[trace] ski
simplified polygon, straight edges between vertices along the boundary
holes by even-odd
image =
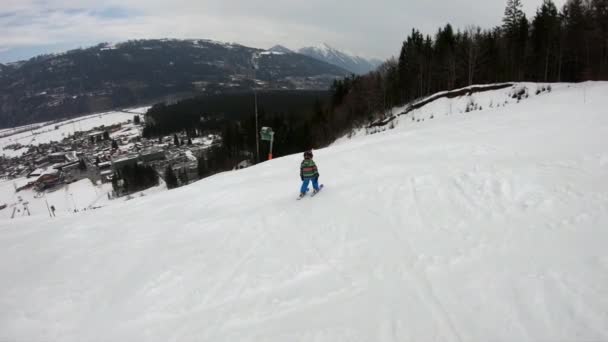
[[[317,191],[313,191],[313,194],[312,192],[311,197],[313,197],[317,194],[323,189],[324,185],[322,184],[319,185],[319,190]]]
[[[317,191],[313,191],[310,196],[310,197],[314,197],[317,194],[323,189],[324,185],[322,184],[320,185],[319,186],[319,190]],[[296,200],[300,200],[305,197],[308,193],[308,192],[303,195],[302,194],[297,197]]]

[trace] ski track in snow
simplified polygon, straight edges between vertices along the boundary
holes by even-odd
[[[299,155],[285,157],[247,169],[221,174],[182,188],[105,207],[95,211],[51,220],[39,217],[0,221],[0,341],[103,341],[126,340],[167,341],[596,341],[608,340],[608,149],[608,117],[604,114],[608,83],[587,83],[586,103],[580,102],[580,87],[555,86],[554,91],[508,107],[451,116],[411,126],[406,116],[395,130],[342,142],[314,154],[326,189],[318,196],[297,201]]]

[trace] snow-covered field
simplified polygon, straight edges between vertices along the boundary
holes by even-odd
[[[413,123],[404,115],[394,130],[344,141],[314,154],[326,189],[316,197],[296,201],[300,155],[279,158],[248,169],[217,175],[186,187],[113,205],[102,209],[53,219],[37,217],[0,221],[0,341],[498,341],[608,341],[608,165],[608,83],[588,83],[584,85],[554,87],[552,92],[500,107],[447,115],[445,111],[433,110],[435,118]]]
[[[30,131],[30,130],[6,137],[0,138],[0,153],[8,157],[16,157],[28,151],[26,147],[18,150],[6,149],[5,147],[12,144],[19,143],[25,146],[30,145],[37,145],[54,141],[59,141],[73,134],[77,131],[87,131],[103,125],[109,125],[126,122],[133,119],[135,113],[144,113],[149,107],[143,107],[130,110],[128,113],[119,111],[96,114],[76,118],[47,125]]]
[[[15,180],[5,181],[0,182],[0,205],[7,204],[7,208],[0,210],[0,220],[7,220],[11,218],[20,219],[30,216],[37,216],[45,218],[49,218],[49,210],[46,203],[55,207],[55,216],[73,215],[75,210],[79,211],[93,207],[103,206],[109,204],[107,193],[111,191],[111,184],[95,185],[88,179],[84,179],[74,183],[68,184],[54,191],[49,191],[44,195],[40,195],[34,190],[25,190],[15,193],[15,188],[27,184],[27,182],[35,179],[20,178]]]
[[[50,214],[49,209],[51,205],[55,207],[55,216],[72,216],[88,210],[97,210],[103,207],[140,197],[159,193],[167,190],[162,178],[159,185],[130,195],[130,196],[111,199],[108,194],[112,192],[112,183],[98,184],[93,184],[89,179],[85,179],[59,187],[53,190],[47,190],[44,194],[32,189],[15,192],[15,189],[35,180],[35,178],[18,178],[20,179],[0,181],[0,205],[7,204],[6,208],[0,211],[0,221],[11,219],[24,219],[34,217],[48,218]]]

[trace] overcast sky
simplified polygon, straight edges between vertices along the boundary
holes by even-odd
[[[58,52],[74,48],[90,46],[102,42],[117,42],[139,38],[203,38],[237,43],[266,49],[278,43],[293,49],[325,42],[334,47],[363,56],[385,59],[398,53],[401,43],[413,27],[432,34],[441,26],[449,22],[459,29],[471,24],[489,28],[500,24],[506,0],[297,0],[174,0],[168,1],[134,0],[2,0],[0,4],[0,62],[4,63],[28,58],[43,53]],[[525,10],[530,18],[543,0],[523,0]],[[556,0],[559,8],[566,0]]]

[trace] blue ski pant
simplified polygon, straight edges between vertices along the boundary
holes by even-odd
[[[313,188],[317,191],[319,190],[318,177],[314,177],[316,178],[304,178],[302,184],[301,188],[300,193],[304,193],[308,192],[309,184],[312,181]]]

